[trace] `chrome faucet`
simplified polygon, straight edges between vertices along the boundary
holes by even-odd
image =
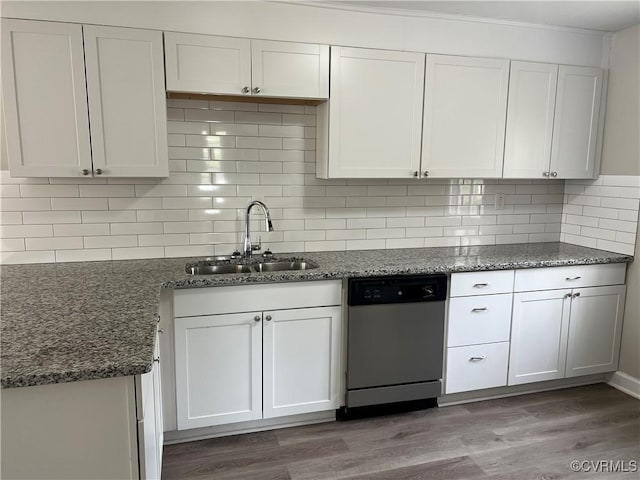
[[[250,236],[250,214],[251,210],[255,205],[261,208],[265,215],[265,229],[270,232],[274,230],[273,227],[268,207],[262,202],[254,199],[247,207],[245,221],[245,230],[243,250],[243,255],[247,260],[251,260],[253,251],[261,250],[261,244],[253,245]]]

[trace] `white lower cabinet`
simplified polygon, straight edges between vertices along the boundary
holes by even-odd
[[[262,312],[242,313],[180,318],[175,325],[175,352],[178,430],[245,421],[262,418]]]
[[[576,267],[566,267],[517,271],[515,279],[516,289],[527,288],[539,288],[543,285],[553,286],[564,282],[569,285],[580,284],[580,288],[567,288],[515,293],[514,298],[510,359],[509,364],[509,385],[519,384],[614,371],[617,369],[626,288],[624,282],[624,264],[611,264]]]
[[[568,325],[569,325],[570,299],[565,295],[571,295],[565,291],[550,290],[551,291],[519,293],[514,295],[514,305],[512,323],[512,334],[511,339],[512,345],[509,363],[509,385],[564,378]]]
[[[567,350],[566,377],[614,371],[617,369],[626,289],[624,285],[588,288],[577,290],[572,298]]]
[[[445,393],[449,394],[503,386],[509,386],[610,372],[617,370],[625,296],[625,264],[603,264],[599,265],[579,265],[494,272],[453,273],[451,280],[451,297],[449,301]]]
[[[263,340],[263,417],[268,418],[335,409],[337,405],[337,385],[338,375],[334,374],[336,360],[339,355],[339,333],[340,307],[322,307],[268,312],[264,313]]]
[[[175,291],[175,362],[177,429],[181,430],[328,410],[338,408],[341,317],[341,282],[330,281],[287,284],[225,287]],[[213,315],[179,316],[185,311],[193,312],[193,308],[213,311]],[[238,311],[252,309],[242,313],[216,313],[233,310]],[[290,306],[297,308],[272,308],[279,302],[283,307]],[[254,308],[261,305],[270,306],[269,310]],[[188,303],[182,303],[185,298],[191,299]]]

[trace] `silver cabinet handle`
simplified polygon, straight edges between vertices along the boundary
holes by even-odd
[[[487,305],[482,307],[475,307],[470,311],[474,312],[487,311],[488,309]]]
[[[481,355],[479,356],[474,356],[470,357],[469,361],[473,361],[472,362],[485,360],[488,357],[485,355]]]
[[[153,359],[153,362],[158,363],[160,362],[160,357],[157,357]]]
[[[160,323],[161,319],[161,317],[158,313],[156,316],[156,322],[159,323]]]
[[[423,175],[426,177],[429,176],[429,171],[424,171]]]
[[[581,279],[581,276],[576,276],[574,277],[566,277],[565,280],[568,281],[572,281]]]
[[[550,176],[550,172],[543,172],[543,176],[548,177]]]
[[[86,176],[89,175],[90,171],[87,169],[83,169],[82,172],[82,174]]]
[[[564,298],[568,298],[572,297],[572,293],[570,291],[568,294],[567,292],[564,296]]]
[[[266,315],[265,319],[268,321],[271,321],[272,320],[272,316],[270,315]]]
[[[159,334],[163,334],[164,332],[165,331],[161,328],[158,328],[158,332]]]
[[[580,292],[577,292],[573,294],[573,298],[576,298],[580,296]]]
[[[419,172],[418,171],[414,171],[413,173],[413,177],[417,177],[416,178],[419,176]]]
[[[552,173],[551,171],[551,176],[555,178],[556,177],[558,176],[558,172],[557,171],[553,171]]]
[[[484,288],[489,286],[489,283],[477,283],[472,286],[475,288]]]
[[[99,168],[95,170],[95,172],[97,175],[101,175],[103,172],[103,170]]]
[[[257,315],[254,317],[254,321],[257,322],[259,322],[261,320],[261,316]]]
[[[247,94],[251,91],[250,90],[248,86],[244,86],[241,90],[241,93],[243,94]]]
[[[254,87],[252,90],[252,94],[259,94],[261,91],[262,90],[258,87]]]

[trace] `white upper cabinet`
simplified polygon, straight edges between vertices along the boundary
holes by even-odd
[[[125,177],[168,176],[166,110],[164,83],[162,33],[154,31],[107,27],[85,26],[84,30],[87,89],[89,105],[94,172],[99,175]]]
[[[512,61],[510,74],[503,175],[506,178],[535,178],[549,175],[553,125],[558,67],[558,65]]]
[[[329,47],[325,45],[305,44],[282,42],[251,40],[252,81],[252,94],[257,94],[274,97],[325,98],[329,98]]]
[[[167,89],[171,91],[231,95],[257,95],[273,97],[310,98],[328,98],[328,83],[329,47],[325,45],[253,40],[238,38],[165,32],[165,49]]]
[[[161,33],[145,30],[73,25],[64,23],[10,20],[3,20],[2,55],[3,90],[10,172],[14,177],[75,177],[92,175],[118,177],[168,177],[167,130]]]
[[[560,65],[558,75],[558,82],[550,168],[552,175],[558,178],[594,178],[596,156],[596,148],[602,88],[603,74],[601,68],[565,66]]]
[[[470,177],[479,178],[498,178],[502,176],[506,110],[509,70],[509,60],[434,55],[427,55],[424,103],[424,121],[422,145],[422,174],[431,177],[460,178]]]
[[[91,155],[84,67],[82,26],[69,24],[2,19],[2,71],[3,99],[8,157],[11,175],[17,177],[45,177],[49,176],[68,177],[81,176],[83,169],[91,170]]]
[[[237,95],[244,93],[248,94],[251,87],[251,53],[250,40],[238,38],[165,32],[165,50],[167,90],[183,92],[228,94]]]
[[[331,47],[331,99],[328,106],[329,138],[328,161],[318,165],[318,176],[326,178],[409,178],[419,175],[420,160],[421,111],[424,80],[424,54],[342,47]]]

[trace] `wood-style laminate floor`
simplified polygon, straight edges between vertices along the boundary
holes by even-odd
[[[611,461],[630,470],[634,460],[640,464],[640,402],[604,384],[588,386],[367,419],[328,423],[165,446],[162,480],[216,479],[269,480],[353,479],[362,480],[474,479],[579,479],[592,478],[615,479],[639,479],[639,472],[597,473],[571,472],[571,461]]]

